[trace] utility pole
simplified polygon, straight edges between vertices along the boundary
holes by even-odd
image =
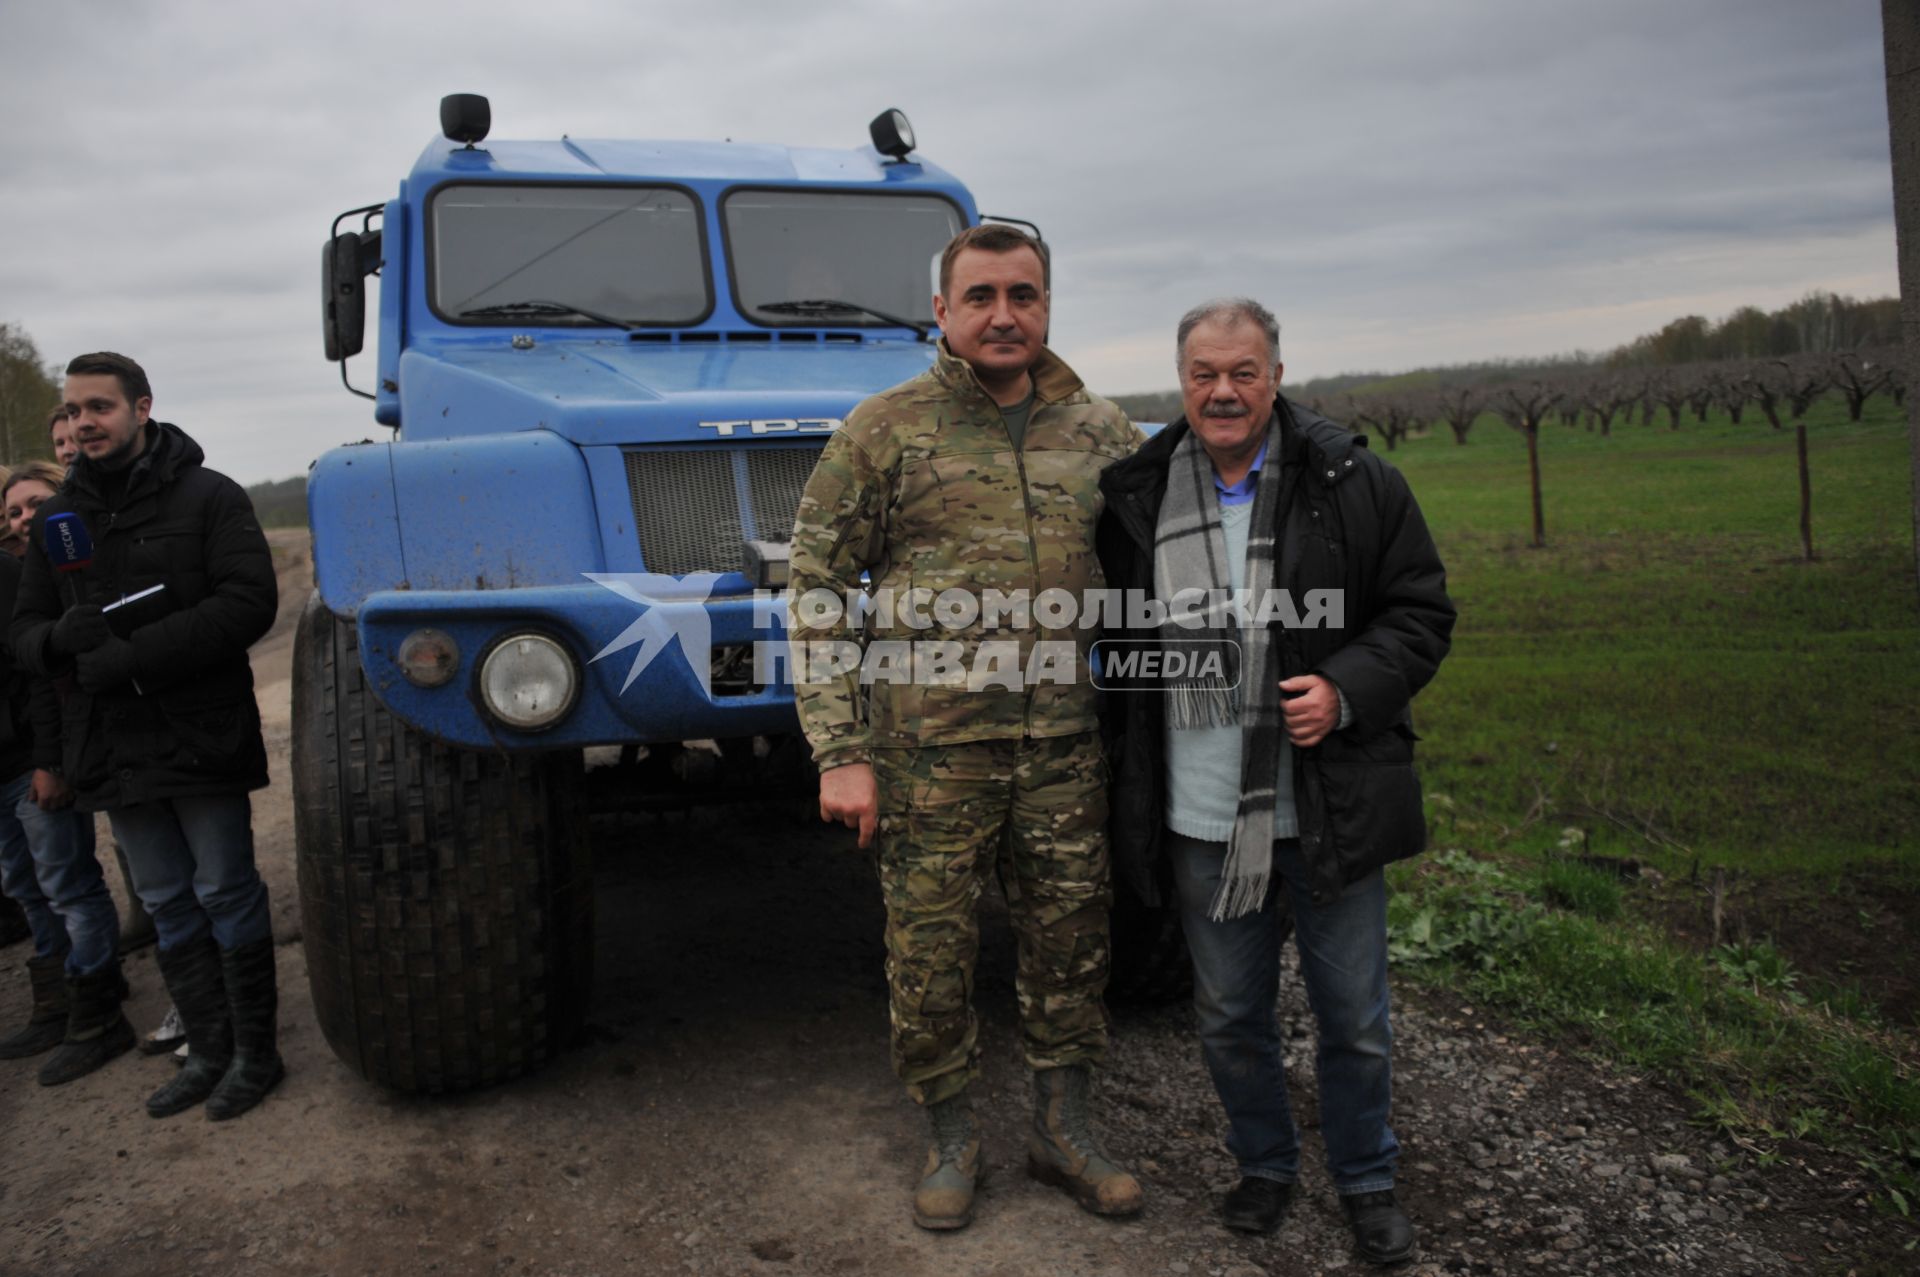
[[[1920,388],[1920,242],[1920,6],[1912,0],[1882,0],[1883,30],[1901,306],[1902,351],[1907,386]],[[1920,395],[1907,394],[1915,547],[1915,585],[1920,593]]]

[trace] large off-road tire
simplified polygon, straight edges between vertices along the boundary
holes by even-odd
[[[297,864],[305,946],[315,1012],[329,1044],[346,1063],[372,1082],[409,1092],[448,1093],[509,1079],[533,1069],[567,1044],[582,1023],[590,985],[592,896],[590,865],[578,793],[581,762],[578,752],[533,757],[464,750],[431,741],[396,718],[375,696],[361,668],[354,623],[334,617],[315,593],[302,615],[293,658],[293,761]]]

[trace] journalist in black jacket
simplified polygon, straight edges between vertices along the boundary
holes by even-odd
[[[161,971],[187,1034],[190,1057],[179,1075],[146,1101],[150,1115],[164,1117],[205,1102],[210,1118],[233,1118],[259,1102],[284,1073],[275,1042],[277,994],[267,890],[255,866],[249,793],[268,784],[266,761],[247,650],[274,622],[278,593],[269,548],[244,490],[204,465],[202,449],[178,427],[150,419],[151,389],[138,363],[103,351],[68,364],[65,397],[82,451],[65,485],[38,510],[19,604],[10,631],[18,659],[44,675],[71,675],[77,687],[63,708],[63,757],[83,808],[106,811],[158,933]],[[51,520],[76,514],[91,534],[92,560],[76,571],[55,574],[45,545]]]
[[[114,635],[97,676],[84,668],[63,712],[64,771],[84,810],[109,811],[186,796],[248,793],[269,783],[247,649],[272,626],[278,602],[272,558],[246,492],[230,479],[203,466],[203,450],[175,425],[150,421],[151,443],[127,471],[107,471],[82,455],[64,487],[39,508],[12,627],[15,648],[25,666],[45,674],[73,673],[75,661],[49,645],[55,626],[74,604],[106,605],[159,584],[162,591],[111,613]],[[93,560],[75,573],[55,573],[41,533],[51,515],[77,513],[93,538]]]

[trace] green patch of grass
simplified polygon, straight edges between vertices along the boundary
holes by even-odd
[[[1920,609],[1916,606],[1905,416],[1881,398],[1854,424],[1836,399],[1817,405],[1809,423],[1816,559],[1799,558],[1794,437],[1750,415],[1739,427],[1718,414],[1705,425],[1616,425],[1611,437],[1550,423],[1540,434],[1548,545],[1530,549],[1524,439],[1488,414],[1460,447],[1444,432],[1410,440],[1393,452],[1435,532],[1460,614],[1452,654],[1416,704],[1428,788],[1451,798],[1457,820],[1506,837],[1531,823],[1580,823],[1624,852],[1756,870],[1839,873],[1862,858],[1920,868]]]
[[[1920,1086],[1905,1044],[1876,1023],[1836,1014],[1837,998],[1809,993],[1785,958],[1765,943],[1725,946],[1704,956],[1676,945],[1621,906],[1620,884],[1587,865],[1568,859],[1495,861],[1452,850],[1391,868],[1390,951],[1394,963],[1418,979],[1457,991],[1547,1033],[1576,1036],[1603,1059],[1670,1078],[1694,1097],[1698,1119],[1756,1147],[1788,1138],[1812,1141],[1859,1162],[1874,1176],[1885,1204],[1896,1210],[1920,1189]]]
[[[1550,904],[1598,920],[1610,920],[1618,917],[1622,909],[1624,890],[1616,875],[1574,860],[1556,858],[1545,861],[1538,870],[1539,891]]]

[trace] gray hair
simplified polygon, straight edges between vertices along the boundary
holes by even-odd
[[[1185,343],[1193,330],[1203,322],[1218,321],[1230,328],[1244,322],[1255,323],[1264,333],[1273,365],[1280,363],[1279,325],[1273,313],[1255,300],[1245,297],[1221,297],[1204,302],[1190,310],[1181,319],[1177,329],[1176,352],[1176,367],[1184,362]]]

